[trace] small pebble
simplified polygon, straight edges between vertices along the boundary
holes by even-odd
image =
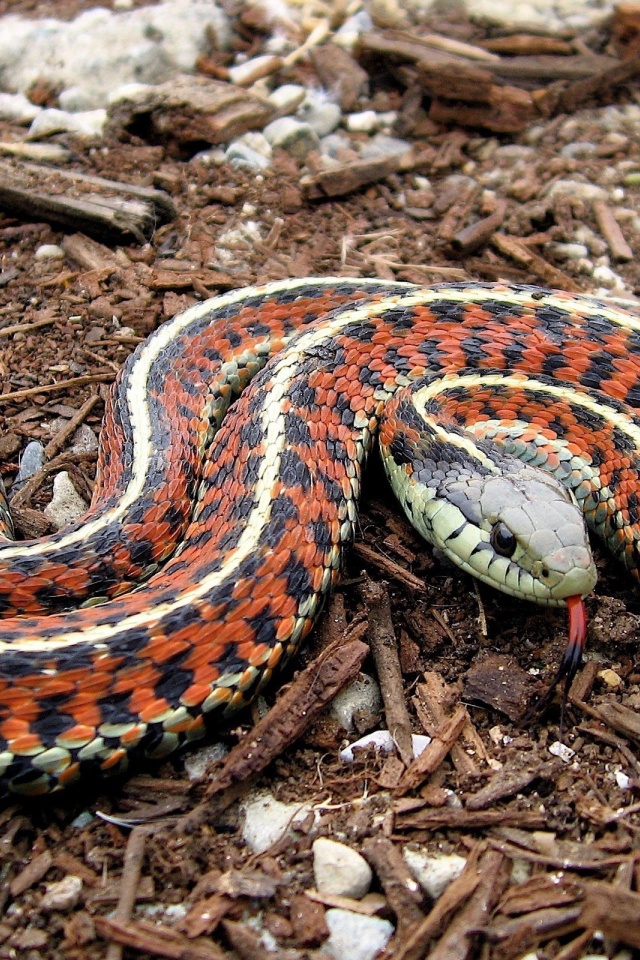
[[[379,128],[380,122],[378,114],[372,110],[367,110],[356,113],[352,113],[345,116],[344,121],[345,127],[349,132],[370,133]]]
[[[70,874],[60,881],[47,884],[46,890],[41,901],[41,909],[47,911],[55,911],[53,910],[66,911],[72,909],[79,901],[82,891],[83,882],[81,878]]]
[[[566,745],[558,741],[557,741],[548,746],[549,753],[560,758],[563,762],[568,763],[575,757],[575,751]]]
[[[632,782],[630,777],[626,774],[621,771],[615,771],[615,779],[617,784],[620,789],[625,790],[629,790],[632,786]]]
[[[340,108],[337,104],[327,100],[315,103],[307,99],[299,111],[302,119],[311,126],[317,135],[321,138],[327,136],[337,128],[342,118],[342,113]]]
[[[306,88],[298,84],[283,84],[272,91],[268,96],[269,102],[278,109],[294,110],[304,101],[307,94]]]
[[[12,487],[12,495],[21,489],[29,478],[44,466],[44,446],[38,441],[32,441],[27,444],[20,461],[19,469]]]
[[[412,145],[408,141],[382,133],[378,133],[362,146],[361,155],[362,159],[381,157],[401,156],[407,153],[412,149]]]
[[[614,670],[609,668],[601,671],[597,674],[598,678],[602,680],[606,685],[612,689],[618,689],[622,684],[622,679]]]
[[[584,244],[578,243],[568,243],[551,241],[545,245],[545,249],[560,259],[571,260],[575,260],[587,257],[589,252],[588,248]]]
[[[422,851],[405,848],[403,852],[403,857],[412,875],[422,888],[433,900],[437,900],[449,884],[460,876],[466,865],[466,859],[458,855],[430,855]]]
[[[87,511],[87,505],[77,492],[68,473],[64,471],[55,476],[53,483],[53,496],[51,501],[44,509],[44,513],[51,521],[56,530],[60,530],[78,520]]]
[[[356,751],[369,749],[373,746],[378,751],[389,754],[395,750],[396,746],[389,730],[378,730],[367,734],[340,751],[340,759],[346,762],[354,762]],[[412,741],[414,756],[418,756],[432,740],[428,737],[423,735],[412,735]]]
[[[564,198],[569,197],[586,200],[604,200],[608,199],[607,191],[595,184],[570,179],[565,180],[558,180],[552,183],[549,188],[542,192],[549,197],[557,197]]]
[[[593,279],[607,288],[624,286],[623,279],[608,266],[603,264],[600,264],[594,267],[592,274]]]
[[[260,152],[239,139],[230,143],[224,153],[224,159],[234,168],[246,170],[250,172],[258,172],[269,168],[271,162],[269,157]]]
[[[282,837],[291,826],[305,818],[309,811],[309,806],[298,803],[283,803],[275,799],[271,793],[265,791],[251,794],[242,803],[243,820],[242,835],[245,842],[254,853],[262,853],[268,849]]]
[[[41,112],[42,108],[31,103],[23,93],[18,93],[12,94],[4,92],[0,92],[0,119],[11,121],[21,124],[31,123],[37,115]]]
[[[329,909],[326,913],[325,918],[331,934],[323,945],[323,950],[336,960],[373,960],[385,948],[394,932],[392,924],[387,920],[376,917],[370,917],[340,909]]]
[[[358,712],[366,711],[371,714],[376,714],[380,711],[382,704],[382,699],[379,686],[376,680],[367,674],[361,673],[354,682],[337,694],[332,703],[330,713],[349,734],[355,730],[354,717]]]
[[[316,888],[320,893],[361,899],[369,890],[372,879],[372,871],[366,860],[356,851],[342,843],[321,836],[313,844],[313,865]]]
[[[36,260],[57,259],[62,259],[65,255],[64,250],[56,244],[42,244],[35,251],[34,255]]]
[[[263,132],[272,148],[282,149],[297,159],[303,160],[310,151],[319,149],[320,142],[317,134],[310,125],[291,117],[282,117],[266,125]]]
[[[32,139],[37,139],[57,133],[68,132],[81,136],[92,137],[100,137],[103,132],[103,128],[107,118],[106,110],[102,109],[72,113],[52,108],[43,110],[33,121],[29,129],[28,136]]]
[[[95,452],[98,448],[98,439],[94,431],[86,424],[81,424],[74,433],[71,449],[72,453],[88,453]]]
[[[219,742],[213,744],[207,745],[191,753],[185,758],[184,767],[189,779],[193,781],[198,780],[203,777],[209,768],[215,763],[222,759],[228,752],[228,747],[224,744]]]

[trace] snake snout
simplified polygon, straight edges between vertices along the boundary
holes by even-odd
[[[562,600],[573,595],[583,597],[591,593],[595,586],[597,579],[597,572],[589,546],[572,545],[558,549],[539,562],[540,569],[534,572],[540,581],[549,584],[554,600]]]

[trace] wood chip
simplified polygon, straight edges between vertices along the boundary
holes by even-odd
[[[14,898],[18,896],[28,889],[41,881],[50,869],[53,863],[53,856],[49,850],[46,850],[41,853],[30,860],[27,864],[13,879],[10,883],[9,887],[11,894]]]
[[[221,960],[225,960],[226,954],[208,939],[190,940],[182,934],[166,926],[142,920],[136,921],[122,921],[112,918],[97,916],[93,918],[97,933],[104,938],[146,953],[171,960]]]
[[[429,960],[467,960],[479,931],[483,930],[495,904],[499,899],[508,882],[510,865],[505,857],[495,855],[495,851],[487,851],[481,858],[478,866],[479,882],[466,903],[453,920],[433,950],[429,953]]]
[[[547,285],[571,292],[579,292],[577,284],[566,274],[554,267],[541,257],[533,252],[528,246],[521,241],[511,236],[501,233],[495,233],[492,238],[491,243],[499,252],[524,266]]]
[[[394,796],[399,797],[423,783],[440,765],[447,755],[459,736],[465,724],[469,719],[466,708],[460,704],[456,709],[453,715],[445,721],[430,743],[421,754],[414,759],[394,792]]]
[[[262,129],[272,118],[275,110],[271,104],[254,93],[231,84],[201,76],[182,75],[166,83],[144,88],[138,95],[119,101],[110,107],[108,129],[116,136],[123,130],[142,123],[149,130],[152,138],[171,145],[177,150],[195,143],[222,144],[252,129]]]
[[[385,709],[386,724],[397,747],[401,758],[407,766],[413,759],[412,732],[411,722],[406,703],[397,642],[393,626],[388,590],[384,582],[375,583],[366,578],[360,589],[361,596],[367,607],[369,628],[368,635],[380,685]]]
[[[537,779],[553,779],[563,767],[562,763],[553,761],[545,762],[535,759],[531,764],[514,768],[510,766],[505,766],[493,776],[486,786],[466,799],[466,809],[471,810],[481,810],[491,806],[500,800],[520,792]]]
[[[617,885],[590,881],[586,886],[586,898],[580,919],[582,925],[592,929],[600,929],[605,935],[610,936],[631,947],[640,948],[640,925],[638,921],[640,914],[640,894],[622,889]]]
[[[406,940],[394,953],[394,960],[420,960],[428,954],[431,940],[438,935],[449,917],[476,891],[481,879],[478,867],[478,857],[482,848],[478,843],[472,852],[462,873],[448,885],[429,913],[411,933]]]
[[[310,898],[307,891],[305,894],[295,894],[291,897],[289,913],[296,940],[300,945],[308,947],[318,947],[329,935],[329,930],[325,918],[325,912],[320,903]]]
[[[120,242],[133,238],[142,243],[149,239],[158,225],[174,218],[176,212],[170,197],[162,191],[73,172],[56,170],[44,165],[0,161],[0,208],[10,214],[37,220],[60,224],[65,228]]]
[[[404,859],[397,846],[389,838],[379,836],[366,840],[363,846],[364,855],[374,869],[383,888],[390,909],[395,913],[398,923],[398,934],[402,940],[425,918],[421,907],[423,896],[422,891],[410,872]]]
[[[396,830],[421,829],[435,830],[444,828],[476,830],[494,826],[507,825],[527,827],[531,829],[543,829],[548,823],[548,817],[540,812],[497,809],[478,811],[470,811],[451,808],[435,809],[427,809],[409,813],[399,813],[396,818]]]
[[[411,164],[412,151],[408,150],[406,154],[351,161],[314,174],[309,174],[302,177],[300,183],[304,196],[310,200],[347,195],[366,185],[376,182],[402,169],[407,169]]]
[[[311,49],[310,57],[320,80],[325,88],[332,91],[333,95],[337,97],[341,109],[346,112],[352,111],[357,105],[359,98],[369,82],[369,75],[345,49],[337,44],[329,42]]]
[[[613,259],[620,261],[634,260],[634,253],[626,240],[611,208],[603,201],[595,200],[592,205],[598,226],[609,247]]]

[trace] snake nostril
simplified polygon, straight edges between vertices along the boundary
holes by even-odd
[[[546,580],[549,576],[549,570],[547,567],[543,567],[541,571],[541,577]]]

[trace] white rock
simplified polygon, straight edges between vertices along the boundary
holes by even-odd
[[[373,110],[368,110],[346,115],[344,121],[346,129],[352,132],[371,133],[381,125],[378,114]]]
[[[313,866],[316,887],[320,893],[361,899],[369,890],[372,879],[372,871],[368,863],[359,853],[348,846],[325,837],[320,837],[313,844]]]
[[[461,874],[466,865],[466,859],[458,855],[431,855],[421,851],[405,848],[402,853],[410,872],[423,889],[433,900],[437,900],[449,884]]]
[[[269,102],[278,109],[285,109],[294,110],[300,105],[307,95],[307,91],[302,85],[296,84],[283,84],[272,91],[268,96]]]
[[[601,187],[594,184],[571,179],[557,180],[553,184],[543,192],[550,197],[573,197],[588,200],[606,200],[608,195],[606,190]]]
[[[306,103],[300,108],[299,113],[302,119],[311,126],[317,135],[321,138],[326,136],[338,127],[342,117],[342,112],[338,104],[327,100],[323,102],[311,103]]]
[[[224,159],[234,167],[253,172],[257,172],[267,169],[271,164],[270,158],[239,139],[230,143],[224,153]]]
[[[319,137],[310,125],[291,117],[282,117],[266,125],[263,132],[272,148],[279,148],[284,150],[292,156],[298,159],[304,159],[310,151],[319,149]]]
[[[623,790],[627,790],[631,789],[632,785],[632,780],[628,775],[621,771],[617,770],[614,775],[617,784],[619,788]]]
[[[35,259],[41,260],[52,259],[62,259],[65,255],[64,250],[56,244],[41,244],[36,250],[34,254]]]
[[[595,143],[586,141],[579,141],[566,144],[560,149],[560,156],[570,158],[586,156],[590,156],[596,152],[597,146]]]
[[[391,753],[397,748],[389,730],[377,730],[365,735],[340,751],[340,759],[346,762],[353,762],[358,751],[368,749],[372,747],[383,753]],[[428,736],[416,734],[411,736],[414,756],[418,756],[432,740]]]
[[[337,694],[332,702],[330,712],[332,717],[338,721],[347,732],[354,732],[354,715],[361,710],[376,715],[382,707],[382,699],[379,686],[376,680],[367,674],[360,673],[354,682]]]
[[[595,266],[592,273],[593,279],[607,288],[618,286],[622,286],[623,282],[620,276],[608,266],[600,263],[599,265]]]
[[[73,442],[70,450],[75,453],[84,453],[93,452],[98,449],[98,439],[95,433],[87,423],[83,423],[75,431],[73,437]]]
[[[568,243],[556,241],[551,241],[545,245],[545,249],[561,259],[572,260],[579,259],[587,256],[589,251],[586,245],[578,243]]]
[[[276,800],[269,791],[261,791],[249,795],[241,804],[243,818],[242,837],[253,853],[263,853],[281,838],[291,826],[305,818],[310,810],[309,804],[285,803]]]
[[[329,909],[324,916],[331,935],[323,944],[323,951],[327,952],[336,960],[373,960],[385,948],[394,932],[394,928],[389,921],[376,917],[369,917],[341,909]]]
[[[550,745],[548,749],[549,753],[561,759],[565,763],[569,763],[575,756],[575,751],[566,745],[558,741],[556,741]]]
[[[362,158],[369,158],[402,155],[411,150],[411,145],[408,141],[381,133],[378,133],[368,142],[364,144],[361,153]]]
[[[9,94],[11,93],[0,92],[0,119],[3,119],[25,124],[31,122],[38,114],[43,108],[31,103],[23,93]]]
[[[29,129],[29,137],[35,139],[61,132],[70,132],[82,136],[92,137],[101,135],[106,119],[106,110],[102,108],[94,110],[75,113],[69,113],[65,111],[51,108],[42,110],[33,121]]]
[[[361,34],[373,28],[373,21],[370,14],[366,10],[362,10],[347,18],[333,36],[333,41],[346,49],[351,49],[357,42]]]
[[[212,765],[222,759],[228,752],[228,747],[219,741],[218,743],[209,744],[194,751],[185,758],[184,765],[188,778],[193,781],[198,780],[203,776]]]
[[[338,155],[352,148],[351,142],[347,136],[339,132],[334,132],[321,139],[320,147],[323,158],[337,159]]]
[[[50,911],[56,910],[65,911],[72,909],[78,903],[82,891],[83,883],[82,879],[78,876],[74,875],[67,875],[64,879],[47,884],[46,890],[42,898],[40,905],[43,910]]]
[[[209,32],[213,32],[220,46],[227,47],[230,37],[229,21],[219,5],[211,0],[167,0],[120,13],[98,7],[83,12],[73,20],[28,19],[15,15],[3,17],[0,33],[0,73],[5,87],[25,93],[39,77],[46,76],[49,82],[62,88],[87,87],[101,98],[98,105],[104,105],[109,92],[120,84],[132,82],[161,83],[180,72],[193,71],[197,57],[207,49]]]
[[[73,523],[87,511],[87,505],[77,492],[67,472],[63,471],[55,476],[53,483],[53,496],[51,501],[44,509],[44,513],[51,521],[55,528],[59,530]]]

